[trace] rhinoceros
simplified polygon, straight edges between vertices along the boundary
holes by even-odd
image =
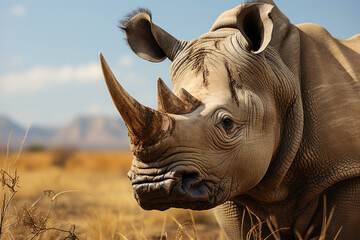
[[[178,40],[154,23],[149,10],[139,9],[121,23],[129,46],[140,57],[151,62],[160,62],[167,58],[171,61],[170,73],[173,90],[169,89],[162,80],[158,78],[158,109],[154,110],[139,103],[126,92],[118,82],[101,54],[100,59],[105,80],[114,104],[127,125],[131,148],[134,158],[128,176],[132,183],[135,198],[142,208],[163,210],[173,207],[200,210],[214,208],[215,216],[228,239],[241,239],[251,227],[251,217],[242,218],[243,210],[247,208],[262,221],[267,222],[262,229],[264,237],[278,228],[281,239],[294,239],[300,236],[315,237],[325,233],[323,218],[328,218],[332,209],[331,221],[324,222],[327,226],[326,237],[332,239],[338,234],[338,239],[359,239],[360,231],[360,34],[346,40],[335,39],[321,26],[314,24],[292,25],[272,0],[263,0],[244,3],[220,15],[208,32],[191,41]]]

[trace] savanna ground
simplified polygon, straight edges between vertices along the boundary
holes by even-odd
[[[179,209],[171,209],[163,212],[157,211],[145,211],[140,208],[133,197],[130,181],[126,178],[126,173],[130,168],[132,157],[129,152],[88,152],[65,149],[60,150],[28,152],[24,150],[19,156],[16,151],[8,155],[5,147],[0,157],[0,166],[6,173],[2,172],[2,178],[3,188],[1,188],[2,206],[9,202],[2,226],[2,239],[76,239],[74,236],[80,239],[199,239],[225,239],[211,211],[194,211]],[[16,192],[11,202],[9,199],[13,193],[4,183],[12,184],[5,181],[15,177],[15,169],[16,173],[18,186],[14,186]]]
[[[0,149],[0,182],[2,186],[1,190],[0,215],[0,239],[67,239],[71,240],[84,239],[114,240],[119,239],[129,240],[133,239],[140,240],[194,239],[225,240],[225,236],[220,229],[211,211],[195,211],[179,209],[172,209],[165,211],[145,211],[140,208],[132,196],[131,184],[126,175],[131,166],[132,156],[130,152],[104,151],[91,151],[85,152],[67,148],[48,151],[44,151],[36,146],[22,153],[22,144],[18,152],[9,152],[9,145]],[[243,239],[265,240],[272,237],[276,239],[280,239],[278,232],[289,228],[275,229],[267,222],[262,221],[248,209],[243,212],[242,221],[245,215],[251,216],[251,229],[248,233],[243,235]],[[326,198],[324,197],[324,205],[322,226],[320,236],[311,239],[325,240],[326,232],[332,217],[334,208],[327,215],[326,210]],[[304,237],[297,233],[297,240],[309,240],[313,229],[311,225]],[[261,230],[264,223],[272,230],[271,234],[263,239]],[[337,238],[342,229],[340,228],[334,240]]]

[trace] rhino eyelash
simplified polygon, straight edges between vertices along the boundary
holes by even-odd
[[[230,129],[234,126],[234,122],[232,118],[228,117],[224,118],[221,122],[221,125],[226,129]]]
[[[236,137],[237,134],[244,128],[244,124],[239,124],[234,121],[233,120],[233,124],[231,127],[227,128],[226,126],[224,127],[221,122],[218,124],[216,126],[217,129],[222,138],[227,139],[231,139],[235,137]]]

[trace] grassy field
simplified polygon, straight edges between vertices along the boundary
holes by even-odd
[[[171,209],[163,212],[142,210],[133,198],[130,180],[126,178],[126,173],[130,167],[132,157],[130,153],[124,152],[86,152],[70,150],[53,150],[55,151],[23,152],[16,162],[17,153],[11,154],[6,158],[6,150],[0,157],[1,168],[13,177],[17,168],[18,184],[17,191],[7,210],[4,218],[2,239],[64,239],[76,239],[72,234],[81,239],[205,239],[225,239],[211,211],[204,211],[200,212],[178,209]],[[12,193],[7,187],[3,186],[1,195],[3,202],[5,193],[8,200]],[[15,162],[14,166],[9,166]]]

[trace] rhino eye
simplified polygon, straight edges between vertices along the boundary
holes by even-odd
[[[231,129],[234,124],[233,120],[231,118],[227,117],[228,118],[223,119],[221,123],[224,128],[227,129]]]

